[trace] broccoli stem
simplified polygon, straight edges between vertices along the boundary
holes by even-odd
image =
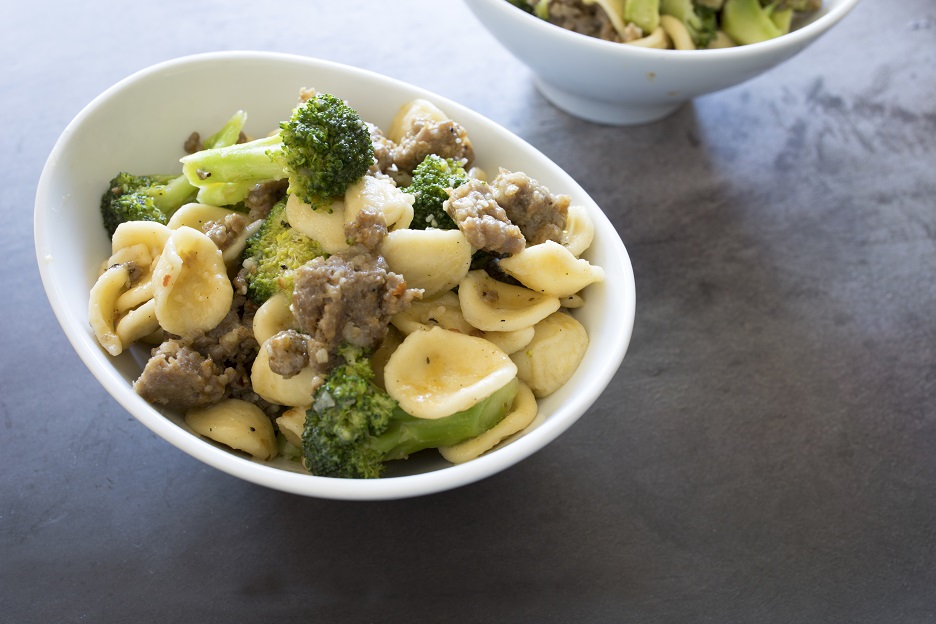
[[[721,15],[723,29],[727,35],[739,45],[746,45],[768,40],[785,34],[771,18],[773,4],[763,8],[758,0],[725,0]]]
[[[170,180],[157,191],[152,192],[151,195],[154,204],[167,218],[172,216],[176,210],[193,198],[197,189],[189,183],[185,176],[177,176]]]
[[[498,423],[508,412],[518,391],[518,382],[514,379],[503,387],[467,410],[439,419],[416,418],[396,407],[388,429],[375,440],[374,447],[384,452],[386,460],[402,459],[420,450],[445,446],[451,446],[482,434]]]
[[[199,187],[220,183],[241,183],[283,179],[288,175],[282,164],[275,162],[271,155],[282,150],[282,141],[277,133],[269,136],[243,143],[239,143],[200,151],[181,158],[183,174],[192,185]]]

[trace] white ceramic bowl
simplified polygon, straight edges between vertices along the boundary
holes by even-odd
[[[467,484],[498,472],[522,460],[556,438],[588,410],[617,372],[630,339],[635,309],[634,277],[625,249],[611,222],[573,179],[533,147],[491,121],[451,101],[398,81],[362,70],[310,58],[269,53],[233,52],[199,55],[163,63],[130,76],[96,98],[68,125],[53,149],[40,178],[35,207],[35,241],[37,258],[47,296],[67,337],[88,368],[118,402],[157,435],[192,456],[227,473],[269,487],[298,494],[337,499],[392,499],[428,494]],[[337,94],[359,110],[363,118],[386,128],[400,105],[416,97],[428,98],[465,126],[475,146],[479,165],[493,172],[500,166],[528,173],[558,193],[567,193],[590,210],[598,234],[586,257],[606,270],[606,282],[590,287],[587,305],[576,314],[590,334],[590,347],[577,373],[562,389],[540,403],[546,419],[538,428],[511,444],[468,463],[452,466],[432,451],[403,462],[395,462],[389,476],[374,480],[327,479],[305,473],[293,463],[261,463],[228,451],[191,433],[178,413],[158,410],[135,394],[131,385],[142,369],[149,350],[138,346],[114,359],[99,346],[88,323],[88,296],[101,262],[109,255],[110,244],[101,224],[98,201],[110,178],[121,169],[139,173],[177,170],[182,141],[193,129],[209,133],[239,108],[248,112],[247,132],[257,136],[272,130],[290,111],[302,86]],[[194,97],[178,97],[180,93],[198,94]]]
[[[810,16],[809,20],[791,33],[766,42],[725,49],[686,51],[650,49],[605,41],[563,29],[516,8],[505,0],[464,0],[487,30],[511,53],[531,69],[537,89],[555,106],[579,118],[608,125],[625,125],[647,123],[665,117],[693,98],[740,84],[776,66],[801,51],[842,19],[857,4],[859,0],[824,0],[822,9]]]

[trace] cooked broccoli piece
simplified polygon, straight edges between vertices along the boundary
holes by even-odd
[[[721,26],[723,31],[740,46],[768,40],[787,34],[790,30],[794,11],[807,10],[815,10],[820,4],[813,0],[725,0],[721,13]]]
[[[403,189],[416,197],[413,206],[414,214],[410,228],[415,229],[437,228],[442,229],[453,229],[457,227],[454,221],[443,208],[443,204],[449,196],[447,189],[458,187],[470,178],[460,162],[450,158],[446,159],[431,153],[414,169],[411,184]]]
[[[648,35],[654,32],[659,25],[660,5],[660,0],[622,0],[623,8],[621,15],[622,20],[626,23],[632,23],[641,28],[644,34]]]
[[[292,293],[294,280],[293,272],[302,265],[316,257],[327,255],[320,244],[290,226],[285,214],[285,202],[281,201],[275,204],[259,229],[248,238],[243,255],[244,273],[247,285],[247,295],[255,304],[260,305],[278,292]]]
[[[135,175],[121,171],[110,183],[101,200],[101,212],[105,228],[111,238],[119,224],[128,221],[153,221],[165,224],[175,211],[183,205],[195,199],[198,189],[189,182],[186,176],[179,174]],[[236,143],[239,139],[246,117],[244,111],[238,111],[225,124],[221,129],[203,142],[206,147],[219,147]]]
[[[370,362],[361,348],[347,344],[338,349],[343,362],[333,369],[323,385],[316,390],[311,408],[307,412],[305,428],[302,436],[304,465],[311,473],[321,476],[345,478],[377,478],[383,473],[386,462],[404,458],[420,450],[453,445],[484,433],[502,419],[512,404],[518,385],[515,380],[469,409],[441,419],[420,419],[405,413],[392,398],[373,383],[374,374]]]
[[[516,7],[526,12],[531,13],[533,12],[533,5],[526,0],[506,0],[511,4]]]
[[[661,14],[669,15],[679,20],[686,28],[696,47],[702,49],[707,48],[710,42],[715,38],[718,28],[717,11],[712,8],[690,0],[661,0],[660,10]]]
[[[104,226],[110,238],[121,223],[129,221],[153,221],[164,224],[168,223],[168,218],[180,207],[194,198],[196,189],[182,175],[136,175],[125,172],[121,172],[110,181],[107,191],[102,195],[100,208]]]
[[[254,185],[271,180],[289,179],[289,192],[316,208],[324,208],[335,198],[343,195],[349,185],[364,175],[374,163],[374,151],[369,130],[356,111],[334,95],[320,92],[293,109],[290,119],[281,123],[278,132],[266,137],[225,147],[205,150],[182,158],[183,172],[191,184],[201,188],[216,184],[233,185],[226,187],[222,195],[233,204],[237,198],[243,199]]]

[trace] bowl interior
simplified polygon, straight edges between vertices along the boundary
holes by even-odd
[[[35,206],[35,239],[37,258],[47,296],[67,337],[89,369],[115,399],[152,431],[177,447],[216,468],[258,484],[295,493],[336,499],[387,499],[426,494],[466,484],[502,470],[547,444],[579,418],[602,392],[620,365],[630,338],[634,314],[634,286],[632,269],[623,245],[612,224],[578,184],[542,154],[501,127],[458,104],[399,81],[354,68],[304,57],[267,53],[235,52],[193,56],[165,63],[130,76],[95,99],[66,128],[49,157],[40,179]],[[247,132],[258,137],[274,129],[288,115],[302,86],[340,95],[368,120],[386,129],[399,106],[416,97],[429,98],[466,128],[474,144],[480,166],[492,173],[500,166],[525,172],[547,185],[553,192],[570,194],[575,202],[589,208],[598,233],[586,257],[606,270],[607,281],[589,288],[587,304],[576,315],[590,333],[590,347],[575,377],[559,391],[541,402],[541,412],[548,416],[540,427],[513,443],[474,461],[452,467],[434,453],[394,464],[394,471],[379,480],[343,480],[311,476],[288,463],[264,464],[219,447],[189,432],[178,413],[157,410],[134,393],[131,386],[141,371],[149,350],[137,346],[114,359],[101,350],[88,324],[88,293],[111,246],[100,222],[99,199],[109,180],[120,170],[142,173],[177,172],[184,139],[194,130],[210,134],[240,108],[248,112]]]

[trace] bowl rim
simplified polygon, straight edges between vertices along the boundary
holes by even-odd
[[[602,356],[608,363],[588,383],[575,402],[579,412],[560,420],[550,419],[518,440],[494,452],[465,463],[413,475],[383,477],[379,479],[339,479],[289,471],[234,454],[181,428],[135,393],[126,391],[126,381],[113,366],[100,366],[106,358],[101,349],[91,349],[86,335],[66,312],[64,299],[45,253],[53,197],[50,185],[57,166],[76,131],[100,107],[131,85],[187,65],[237,62],[241,61],[300,64],[311,68],[318,67],[377,83],[390,84],[412,93],[414,97],[428,97],[442,107],[470,114],[497,132],[509,134],[520,148],[551,164],[569,178],[577,191],[597,205],[564,169],[515,133],[477,112],[448,98],[406,82],[372,71],[328,60],[288,53],[242,50],[192,54],[166,60],[131,73],[96,96],[69,122],[53,146],[40,174],[34,203],[33,240],[43,288],[59,324],[80,359],[103,387],[124,409],[161,438],[193,457],[228,474],[275,490],[325,499],[344,500],[387,500],[416,497],[457,488],[493,475],[519,462],[544,447],[576,422],[593,404],[608,385],[622,362],[631,338],[636,310],[636,299],[633,268],[623,243],[599,206],[599,217],[608,222],[595,225],[609,227],[616,233],[608,237],[609,251],[621,264],[624,280],[624,307],[615,336],[617,341]]]
[[[537,29],[546,36],[553,36],[569,44],[591,47],[598,53],[617,54],[624,56],[632,55],[638,59],[700,63],[727,58],[759,56],[768,56],[781,49],[800,47],[817,37],[843,19],[861,0],[840,0],[825,13],[814,20],[791,32],[771,40],[728,48],[689,50],[656,49],[611,42],[563,28],[524,11],[505,0],[463,0],[470,6],[484,3],[499,13],[502,18],[527,22],[532,28]]]

